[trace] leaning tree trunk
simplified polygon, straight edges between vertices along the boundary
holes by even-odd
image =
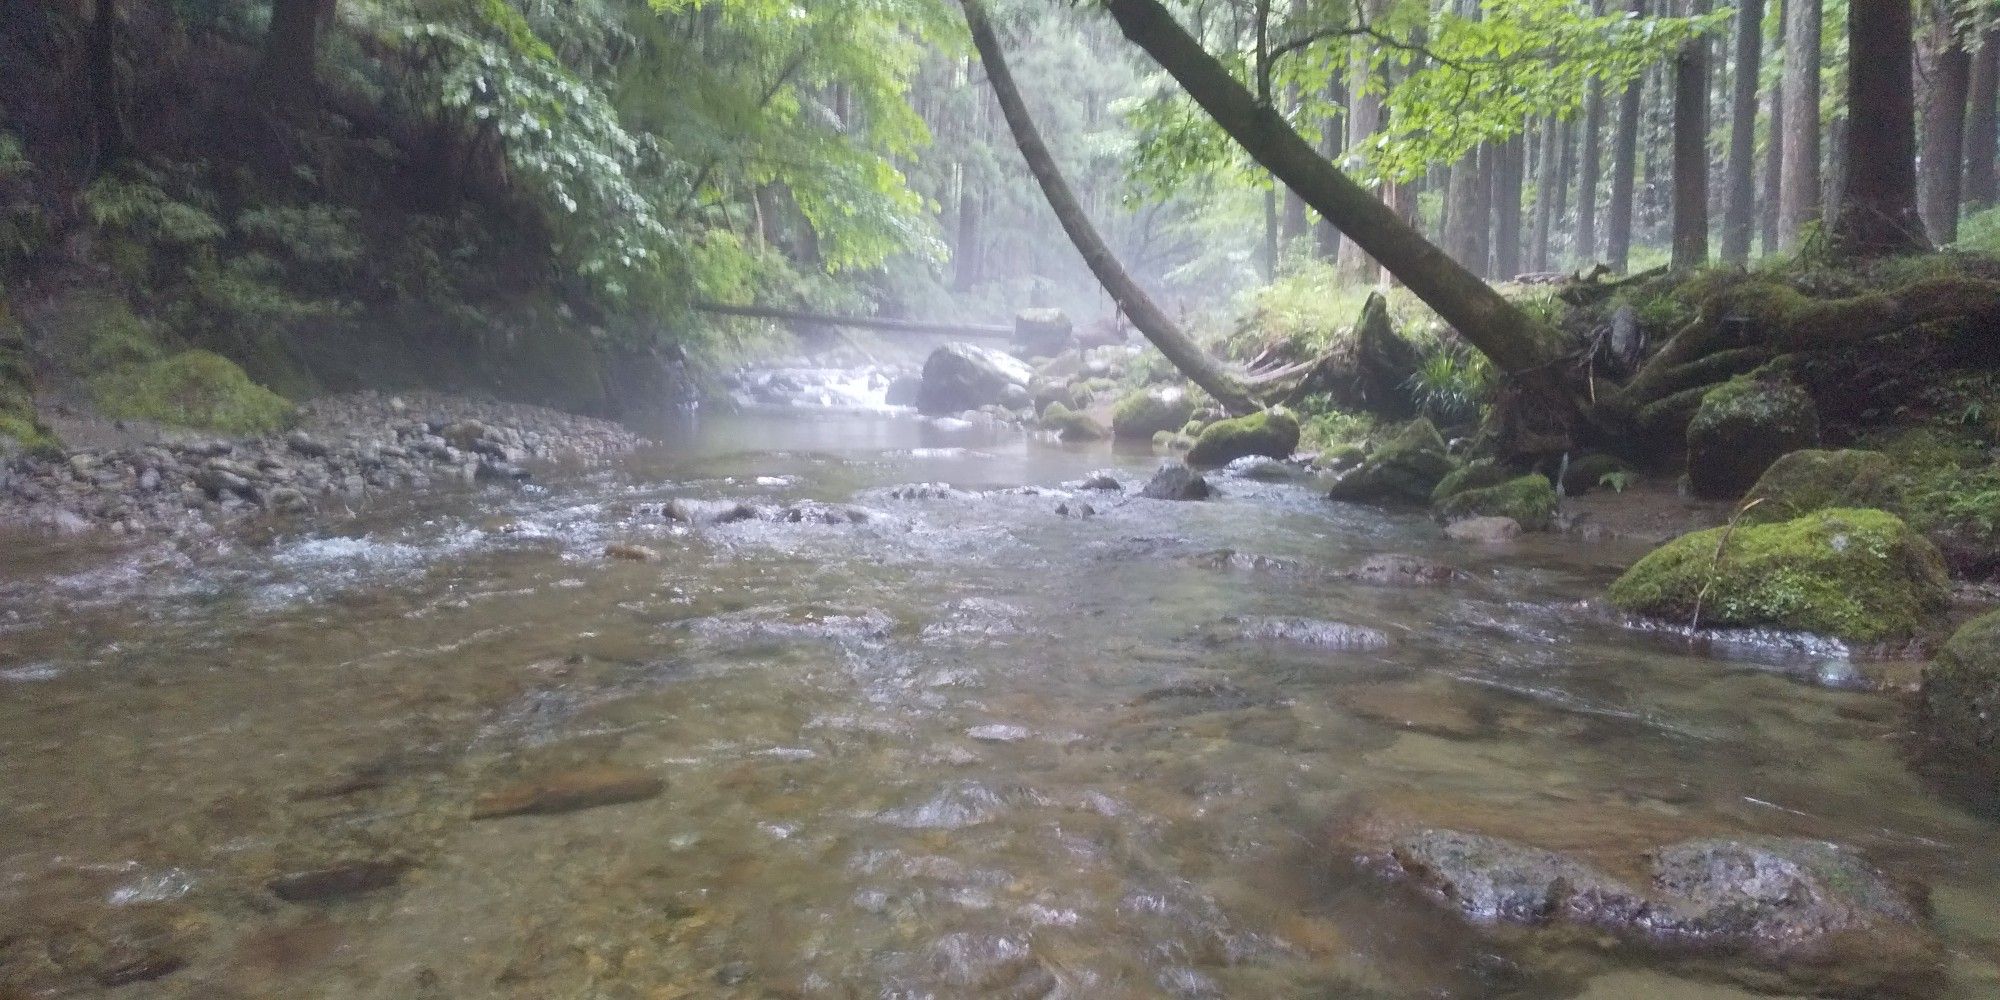
[[[1727,199],[1723,224],[1722,258],[1726,264],[1742,266],[1748,263],[1753,234],[1756,196],[1755,142],[1760,66],[1763,44],[1763,0],[1737,0],[1739,6],[1732,99],[1730,144],[1727,165]]]
[[[1781,248],[1795,246],[1803,228],[1819,218],[1821,191],[1820,106],[1821,0],[1787,0],[1783,84],[1782,174],[1780,188],[1778,229]]]
[[[1184,333],[1123,268],[1087,217],[1044,142],[1011,75],[1003,51],[980,0],[961,0],[973,40],[1003,115],[1028,166],[1063,227],[1088,266],[1135,327],[1179,369],[1232,413],[1250,413],[1260,408],[1247,389]]]
[[[1704,265],[1708,259],[1709,159],[1707,154],[1710,40],[1696,37],[1682,47],[1675,60],[1672,137],[1673,157],[1673,191],[1671,249],[1671,266],[1676,270],[1688,270]],[[1699,17],[1709,13],[1710,0],[1687,0],[1682,9],[1688,16]]]
[[[1932,22],[1928,84],[1925,95],[1918,195],[1920,213],[1931,241],[1943,246],[1956,241],[1963,186],[1964,137],[1971,59],[1955,23],[1955,4],[1949,0],[1930,0]]]
[[[1240,145],[1403,283],[1504,372],[1557,384],[1550,367],[1562,356],[1562,341],[1554,330],[1537,322],[1451,258],[1335,166],[1324,159],[1270,107],[1262,105],[1155,0],[1106,0],[1105,5],[1126,36],[1150,55]]]
[[[1612,271],[1623,272],[1628,268],[1634,219],[1634,191],[1637,173],[1637,157],[1641,120],[1644,114],[1643,99],[1644,74],[1639,74],[1629,83],[1622,96],[1614,141],[1611,187],[1607,226],[1607,259]],[[1629,10],[1637,17],[1645,14],[1645,0],[1632,0]]]
[[[1929,249],[1916,208],[1915,105],[1911,68],[1914,45],[1912,5],[1904,0],[1853,3],[1849,9],[1849,118],[1844,154],[1844,184],[1831,231],[1832,244],[1842,255],[1865,258]]]
[[[1970,72],[1964,134],[1964,201],[1974,211],[1992,206],[2000,196],[2000,171],[1996,171],[1996,150],[2000,148],[2000,30],[1984,32]]]

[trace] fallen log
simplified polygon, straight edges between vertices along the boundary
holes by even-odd
[[[1016,329],[1010,325],[960,324],[872,317],[842,316],[755,305],[735,305],[697,301],[692,307],[699,311],[722,315],[867,329],[888,332],[986,338],[1013,338]]]

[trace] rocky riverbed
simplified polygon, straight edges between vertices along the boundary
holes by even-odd
[[[642,440],[618,424],[539,407],[433,394],[390,395],[366,392],[317,399],[301,407],[295,427],[285,434],[253,438],[223,438],[131,425],[83,425],[77,437],[105,442],[101,446],[73,448],[60,455],[25,455],[0,468],[0,526],[64,536],[103,532],[116,536],[205,532],[222,523],[260,514],[294,515],[356,503],[381,492],[487,480],[517,482],[530,479],[539,464],[594,461],[634,449]]]

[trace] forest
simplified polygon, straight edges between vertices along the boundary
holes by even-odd
[[[2000,985],[2000,323],[2000,0],[0,0],[0,997],[933,997],[1991,997]]]

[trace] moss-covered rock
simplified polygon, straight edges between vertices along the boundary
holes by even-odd
[[[1134,391],[1121,398],[1114,408],[1112,420],[1112,434],[1119,440],[1145,441],[1160,431],[1175,431],[1188,423],[1195,409],[1195,403],[1188,393],[1176,387],[1153,387]]]
[[[1605,485],[1607,476],[1631,473],[1630,465],[1613,455],[1601,453],[1588,453],[1572,461],[1562,473],[1563,494],[1569,496],[1582,496]]]
[[[1804,391],[1791,383],[1740,377],[1708,391],[1687,429],[1689,485],[1695,494],[1706,498],[1734,500],[1744,495],[1773,463],[1789,452],[1816,447],[1819,439],[1819,418],[1813,402]]]
[[[113,419],[136,419],[236,434],[272,433],[289,425],[295,413],[291,402],[250,380],[237,365],[209,351],[194,350],[154,362],[125,366],[92,380],[90,388],[100,410]]]
[[[1041,424],[1046,429],[1054,431],[1061,440],[1072,443],[1098,441],[1110,436],[1102,424],[1087,414],[1073,410],[1058,401],[1045,407],[1040,417]]]
[[[1693,621],[1699,606],[1700,624],[1730,627],[1768,627],[1812,633],[1863,644],[1904,642],[1933,628],[1950,606],[1950,584],[1937,548],[1889,512],[1839,508],[1821,511],[1784,523],[1717,528],[1686,535],[1652,552],[1625,572],[1610,588],[1610,602],[1626,612],[1683,624]]]
[[[1169,431],[1160,431],[1153,436],[1152,443],[1156,449],[1174,452],[1186,452],[1194,446],[1195,438],[1185,434],[1179,434]]]
[[[1459,467],[1440,480],[1430,496],[1433,506],[1441,504],[1455,496],[1468,491],[1497,486],[1514,478],[1512,472],[1493,459],[1479,459]]]
[[[1981,765],[2000,779],[2000,611],[1991,612],[1964,625],[1940,650],[1935,660],[1925,669],[1922,688],[1923,719],[1933,738],[1945,747],[1974,754]]]
[[[1296,449],[1300,434],[1300,426],[1295,416],[1285,410],[1270,410],[1242,417],[1218,421],[1205,427],[1186,457],[1189,464],[1197,466],[1219,466],[1248,455],[1261,455],[1274,458],[1287,458]]]
[[[1362,464],[1346,472],[1333,485],[1328,498],[1338,501],[1378,504],[1427,505],[1440,482],[1454,470],[1454,463],[1447,453],[1445,441],[1428,419],[1419,418],[1406,425],[1394,436],[1376,448]]]
[[[19,329],[0,305],[0,459],[18,451],[55,448],[55,441],[38,422],[34,407],[31,374],[25,358],[25,342]]]
[[[1545,530],[1553,525],[1557,504],[1555,489],[1545,476],[1530,473],[1497,485],[1463,490],[1451,495],[1434,507],[1434,515],[1443,524],[1475,517],[1498,517],[1514,519],[1525,530]]]
[[[1791,520],[1815,511],[1832,508],[1881,508],[1904,517],[1897,465],[1886,455],[1876,451],[1810,449],[1788,453],[1771,466],[1746,495],[1745,523],[1773,523]]]

